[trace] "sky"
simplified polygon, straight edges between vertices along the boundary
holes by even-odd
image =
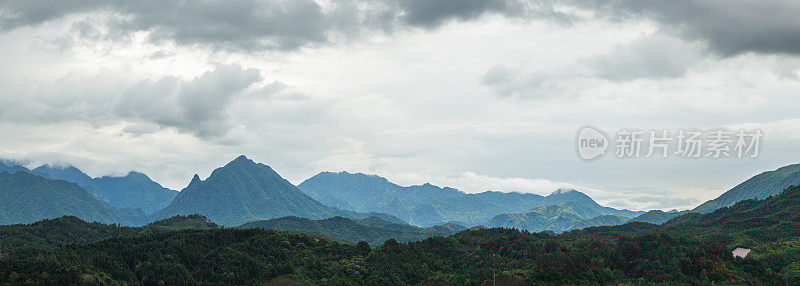
[[[576,187],[604,205],[639,210],[692,208],[756,174],[800,161],[800,34],[799,1],[656,1],[379,0],[209,1],[47,1],[3,0],[0,7],[0,157],[20,161],[32,167],[45,163],[74,165],[94,177],[140,171],[166,187],[181,190],[196,172],[202,178],[241,154],[270,166],[295,185],[323,170],[374,173],[402,185],[430,183],[472,193],[490,190],[547,194],[560,187]],[[593,160],[581,160],[576,151],[577,132],[590,125],[613,139],[619,130],[762,130],[758,157],[682,158],[676,156],[620,159],[610,153]]]

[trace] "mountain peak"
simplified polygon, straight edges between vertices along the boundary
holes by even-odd
[[[552,194],[551,192],[551,196],[554,195],[562,195],[571,194],[582,193],[572,188],[557,188]]]
[[[201,183],[202,181],[199,177],[199,175],[195,173],[192,179],[187,187],[187,188]]]
[[[75,183],[82,186],[88,185],[92,179],[92,178],[77,168],[71,165],[56,165],[46,164],[36,168],[32,170],[32,172],[53,179],[59,179],[64,180]]]
[[[146,174],[134,171],[131,171],[125,176],[132,179],[141,179],[150,180],[150,179]]]
[[[202,182],[197,174],[192,179],[189,185],[176,196],[167,207],[153,214],[154,218],[165,218],[177,215],[183,215],[199,213],[224,226],[235,226],[246,222],[294,215],[300,217],[313,218],[317,219],[345,213],[337,209],[323,205],[303,193],[295,186],[283,178],[268,166],[260,163],[256,163],[244,156],[240,156],[223,167],[216,169]]]
[[[241,155],[232,160],[222,168],[229,167],[239,167],[252,166],[256,166],[259,164],[243,155]]]
[[[235,161],[243,162],[252,162],[252,160],[251,160],[244,155],[241,155],[239,156],[232,161],[237,162]]]
[[[569,202],[589,204],[594,205],[598,205],[595,201],[587,195],[583,193],[572,188],[560,188],[555,191],[546,197],[549,200],[554,203],[562,203]]]

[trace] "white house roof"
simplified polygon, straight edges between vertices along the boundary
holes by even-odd
[[[738,247],[732,251],[733,256],[735,257],[739,257],[744,258],[748,255],[751,250],[752,249],[746,248]]]

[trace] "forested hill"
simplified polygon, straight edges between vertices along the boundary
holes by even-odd
[[[655,224],[662,224],[671,219],[678,216],[688,213],[690,211],[678,211],[666,212],[659,210],[651,210],[630,220],[630,222],[645,222]]]
[[[690,231],[695,235],[730,245],[749,245],[773,242],[778,240],[795,239],[800,237],[800,186],[791,186],[776,196],[760,200],[746,200],[729,207],[718,209],[713,212],[706,214],[691,213],[671,219],[664,224],[669,227],[684,229]]]
[[[54,218],[66,215],[74,215],[89,221],[95,221],[103,223],[115,223],[122,220],[111,207],[99,201],[86,190],[73,183],[62,180],[55,180],[49,179],[23,171],[11,174],[4,172],[0,173],[0,224],[27,223],[49,218]]]
[[[257,221],[244,224],[238,228],[267,228],[281,230],[296,230],[314,233],[319,233],[352,242],[365,241],[374,245],[381,244],[387,240],[392,239],[402,242],[415,241],[436,235],[447,236],[466,229],[465,227],[451,224],[450,225],[421,228],[410,225],[387,222],[375,217],[368,218],[356,221],[341,217],[336,217],[320,220],[313,220],[295,217],[286,217],[261,221]]]
[[[755,176],[745,181],[719,196],[719,197],[704,203],[692,210],[693,212],[706,213],[711,212],[719,208],[730,206],[740,201],[751,199],[763,199],[767,197],[777,195],[789,186],[800,184],[800,164],[795,164],[782,167],[776,170],[765,172]]]
[[[152,223],[142,227],[128,227],[116,225],[111,225],[94,222],[90,223],[73,216],[65,216],[53,219],[47,219],[29,224],[0,225],[0,254],[8,255],[12,257],[20,257],[29,256],[43,251],[70,244],[83,244],[118,237],[132,237],[157,232],[172,231],[188,229],[215,229],[219,227],[203,216],[196,215],[177,216]]]
[[[162,232],[133,237],[114,238],[85,245],[65,246],[46,253],[25,258],[9,258],[0,264],[0,280],[13,284],[31,283],[48,284],[113,284],[120,283],[154,285],[207,284],[260,284],[272,282],[326,285],[417,285],[430,281],[455,285],[479,285],[491,279],[493,271],[506,275],[519,283],[556,285],[685,283],[691,285],[721,283],[757,285],[781,283],[784,279],[757,261],[733,259],[728,249],[689,237],[664,234],[621,238],[615,241],[588,237],[573,237],[525,233],[504,229],[488,229],[462,232],[449,237],[433,237],[419,242],[403,243],[390,240],[373,249],[365,242],[354,245],[337,243],[302,234],[262,229],[215,229]]]

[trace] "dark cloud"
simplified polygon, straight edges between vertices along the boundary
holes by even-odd
[[[479,17],[486,13],[495,13],[508,16],[521,16],[525,10],[525,6],[523,2],[514,0],[439,0],[435,1],[425,0],[411,0],[407,1],[399,1],[403,11],[403,20],[407,23],[412,25],[433,28],[437,27],[447,20],[456,19],[463,21],[468,21]]]
[[[577,0],[572,3],[593,11],[599,15],[617,20],[635,18],[643,18],[650,19],[678,32],[688,39],[698,39],[707,42],[711,50],[723,56],[730,56],[750,52],[768,54],[778,53],[800,55],[800,16],[800,2],[792,0],[751,1],[743,0],[728,1],[716,0],[615,0],[595,1]]]
[[[800,54],[800,7],[800,2],[789,0],[754,1],[690,0],[575,0],[571,1],[477,0],[351,0],[332,1],[322,6],[314,0],[175,1],[141,0],[101,1],[97,0],[47,1],[11,0],[0,2],[0,29],[7,30],[23,26],[36,25],[73,14],[94,11],[109,11],[117,18],[109,23],[96,23],[111,26],[117,32],[149,31],[153,42],[170,41],[189,46],[196,45],[228,50],[290,50],[305,46],[329,43],[332,36],[355,37],[366,31],[391,32],[399,28],[416,27],[432,29],[450,21],[471,21],[490,13],[513,18],[541,19],[559,22],[570,22],[579,18],[587,18],[585,13],[575,13],[562,11],[588,10],[592,15],[615,20],[634,19],[650,19],[671,30],[675,30],[688,39],[706,41],[711,49],[720,55],[729,56],[750,52],[766,53]]]
[[[332,1],[324,6],[312,0],[176,1],[143,0],[139,1],[126,0],[110,1],[83,0],[72,2],[12,1],[0,2],[0,28],[7,30],[19,27],[36,25],[52,20],[60,19],[71,14],[94,11],[110,12],[112,16],[108,22],[91,24],[109,26],[108,36],[118,36],[137,31],[148,31],[151,42],[173,41],[180,45],[211,47],[222,50],[250,51],[265,50],[292,50],[302,47],[328,43],[334,37],[347,39],[357,37],[365,32],[378,32],[391,33],[399,27],[418,27],[432,29],[450,21],[469,21],[490,13],[511,17],[536,17],[565,18],[544,2],[535,3],[516,0],[415,0],[411,1],[391,0],[352,0]],[[80,26],[79,36],[85,34],[87,30],[97,31]]]
[[[23,26],[36,25],[54,19],[60,18],[70,14],[84,12],[98,9],[106,6],[107,1],[97,0],[54,1],[39,1],[17,0],[5,0],[0,3],[0,29],[7,30]]]
[[[36,25],[72,14],[90,11],[104,11],[113,13],[114,19],[107,23],[92,23],[99,25],[107,25],[111,28],[110,33],[122,35],[128,32],[148,31],[152,42],[173,41],[179,44],[209,46],[219,49],[244,50],[269,49],[293,49],[306,45],[325,42],[327,33],[333,28],[329,16],[323,13],[322,7],[312,0],[229,1],[159,1],[155,0],[133,1],[57,1],[53,3],[42,1],[29,1],[22,0],[0,2],[0,27],[5,30],[25,26]]]
[[[161,127],[174,127],[180,131],[192,133],[201,138],[217,137],[225,135],[231,127],[230,119],[226,110],[232,99],[252,84],[262,79],[257,69],[243,69],[237,65],[224,65],[188,81],[183,80],[173,77],[165,77],[154,82],[150,81],[142,81],[127,89],[119,99],[115,105],[116,112],[120,117],[137,119],[156,124]],[[143,129],[153,128],[143,125],[130,130],[141,133]]]
[[[294,0],[290,1],[266,1],[262,2],[250,1],[131,1],[119,9],[131,18],[120,20],[113,26],[124,31],[151,31],[150,38],[155,41],[174,40],[177,44],[188,45],[203,44],[225,49],[293,49],[309,44],[325,42],[328,22],[319,5],[311,0]]]

